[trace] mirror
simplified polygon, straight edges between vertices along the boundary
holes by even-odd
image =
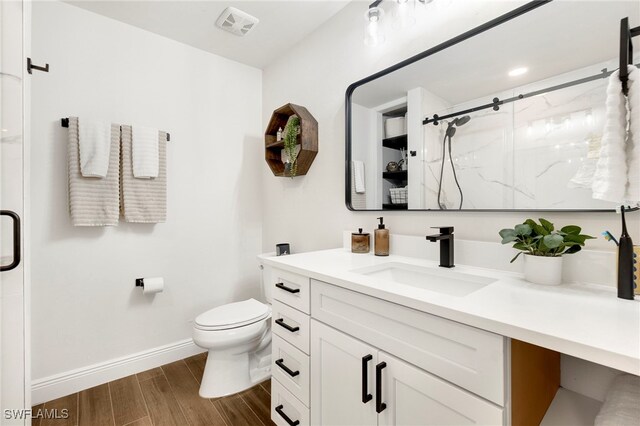
[[[591,183],[599,154],[604,125],[606,91],[609,75],[619,67],[620,20],[628,16],[632,27],[640,24],[640,9],[634,1],[554,2],[529,4],[511,13],[505,22],[495,25],[494,21],[477,28],[469,38],[457,43],[453,39],[404,62],[351,85],[347,91],[347,119],[346,204],[353,210],[477,210],[612,211],[615,207],[612,203],[592,198]],[[635,60],[640,63],[640,43],[636,42]]]

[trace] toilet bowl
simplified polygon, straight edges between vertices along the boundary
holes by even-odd
[[[195,319],[193,333],[194,344],[208,350],[206,364],[199,392],[200,396],[204,398],[220,397],[239,392],[267,379],[270,375],[271,331],[270,321],[271,315],[271,307],[252,298],[244,301],[223,305],[204,312]]]

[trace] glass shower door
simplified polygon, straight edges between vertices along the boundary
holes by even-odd
[[[0,211],[0,417],[0,424],[5,425],[29,424],[28,413],[23,410],[30,404],[29,389],[25,387],[27,366],[25,349],[26,339],[25,294],[25,271],[22,259],[22,242],[23,236],[21,218],[24,213],[24,74],[25,76],[23,18],[25,3],[21,1],[0,1]]]

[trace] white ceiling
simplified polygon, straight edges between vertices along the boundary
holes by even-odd
[[[570,1],[554,1],[484,33],[356,89],[353,99],[355,103],[371,108],[404,97],[407,91],[416,87],[422,87],[453,105],[486,96],[489,103],[493,96],[503,91],[616,58],[619,53],[619,35],[620,19],[629,16],[632,26],[640,22],[640,3],[636,0],[601,0],[580,2]],[[521,65],[529,68],[528,73],[516,78],[509,77],[506,72]],[[640,57],[635,54],[636,64]]]
[[[227,58],[256,67],[262,68],[274,61],[283,53],[321,25],[347,5],[351,0],[241,1],[194,1],[184,0],[172,1],[102,0],[98,1],[80,0],[66,2],[82,8]],[[233,6],[258,18],[261,22],[246,36],[240,37],[222,30],[215,26],[215,22],[222,11],[229,6]]]

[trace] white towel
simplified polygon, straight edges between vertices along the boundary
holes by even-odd
[[[121,207],[125,222],[148,223],[166,223],[167,181],[166,152],[166,146],[167,132],[158,132],[159,160],[159,173],[157,178],[151,179],[138,179],[134,178],[132,163],[132,126],[123,125],[121,132]]]
[[[626,204],[635,206],[640,204],[640,70],[636,67],[630,64],[629,69],[628,92],[627,103],[629,111],[629,129],[627,134],[626,149],[628,164],[628,179],[627,190],[625,198]]]
[[[134,178],[141,178],[146,179],[158,177],[159,171],[159,133],[158,129],[139,126],[132,126],[132,152],[133,174]]]
[[[108,172],[105,178],[83,177],[80,170],[78,117],[69,117],[69,124],[67,150],[68,154],[69,206],[71,221],[74,226],[114,226],[118,224],[119,214],[119,171],[120,152],[119,148],[120,136],[120,127],[116,124],[111,125],[110,143],[111,141]]]
[[[626,127],[627,122],[626,99],[623,93],[618,70],[610,75],[607,89],[606,112],[606,118],[602,144],[592,186],[593,198],[614,202],[620,204],[624,202],[627,182],[627,155],[625,151]]]
[[[607,393],[604,401],[594,423],[597,426],[637,426],[640,422],[640,405],[638,401],[640,400],[640,377],[629,374],[622,374],[617,376]]]
[[[78,122],[79,152],[80,160],[80,170],[83,177],[99,177],[103,178],[107,176],[109,164],[111,141],[111,124],[99,121],[94,121],[82,118]]]
[[[364,162],[357,160],[353,161],[355,181],[355,192],[359,194],[363,194],[366,192],[365,185],[365,167]]]

